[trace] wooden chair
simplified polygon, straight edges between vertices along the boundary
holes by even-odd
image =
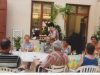
[[[66,72],[67,68],[64,66],[57,66],[53,65],[52,64],[51,69],[48,69],[46,68],[47,71],[53,73],[59,73]]]
[[[88,66],[82,66],[75,70],[77,71],[74,72],[86,73],[95,73],[99,72],[99,70],[98,66],[86,65]]]

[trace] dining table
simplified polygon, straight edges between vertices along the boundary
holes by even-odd
[[[14,51],[11,53],[18,56],[23,60],[21,61],[28,62],[32,62],[37,59],[42,63],[44,63],[45,62],[47,57],[49,54],[50,53],[38,52],[22,52],[18,51]],[[65,65],[68,66],[70,70],[75,70],[78,63],[82,56],[83,55],[68,55],[68,64]],[[99,57],[98,62],[100,65],[100,59]]]
[[[46,58],[48,55],[48,53],[38,52],[25,52],[17,51],[13,51],[12,54],[15,55],[19,56],[23,62],[32,62],[37,59],[42,62],[45,62]]]

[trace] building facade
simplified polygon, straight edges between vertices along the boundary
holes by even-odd
[[[32,2],[33,0],[20,0],[21,1],[17,0],[7,0],[7,29],[6,27],[7,31],[6,29],[7,34],[6,32],[7,37],[12,37],[13,33],[14,26],[15,27],[19,27],[21,29],[22,35],[23,37],[25,34],[29,34],[30,35],[31,22],[32,6]],[[100,1],[98,0],[35,0],[33,1],[40,1],[51,2],[55,2],[53,3],[59,5],[64,6],[68,3],[69,4],[82,5],[86,5],[90,6],[89,11],[88,23],[87,36],[87,40],[89,43],[91,35],[93,35],[95,31],[96,27],[100,25],[100,16],[99,12],[100,14],[100,8],[99,10],[100,5]],[[62,16],[62,14],[58,14],[58,15],[55,20],[56,23],[61,26],[61,28],[64,35],[65,33],[64,24],[64,20]]]

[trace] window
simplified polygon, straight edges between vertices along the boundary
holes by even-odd
[[[43,9],[43,18],[44,20],[48,20],[51,19],[51,7],[52,9],[51,4],[44,4]]]
[[[35,28],[36,29],[39,30],[40,33],[43,29],[43,22],[49,20],[51,20],[51,15],[52,7],[53,3],[51,2],[44,2],[36,1],[32,1],[32,10],[31,23],[31,30],[30,34],[31,32],[31,37],[33,37],[34,33]]]

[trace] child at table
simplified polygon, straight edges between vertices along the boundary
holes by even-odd
[[[68,55],[71,54],[71,46],[69,44],[68,38],[64,38],[62,41],[62,48],[64,53]]]
[[[24,38],[24,43],[22,43],[21,48],[22,51],[25,52],[32,52],[34,49],[33,44],[28,40],[30,40],[30,36],[29,35],[25,35]],[[29,69],[31,64],[30,62],[23,62],[23,66],[22,64],[23,68],[24,68],[27,69],[25,68]]]

